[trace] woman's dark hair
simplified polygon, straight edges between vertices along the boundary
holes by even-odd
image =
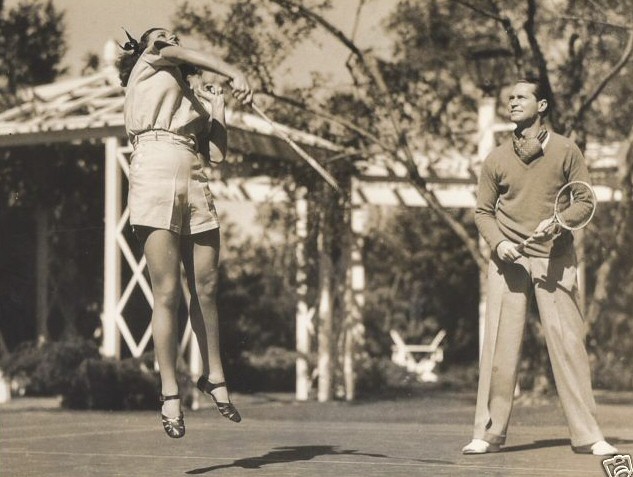
[[[132,70],[143,52],[147,48],[149,35],[154,31],[164,29],[157,26],[157,28],[152,28],[144,32],[139,41],[135,40],[126,32],[130,40],[121,48],[125,51],[121,54],[117,60],[116,65],[119,70],[119,75],[122,86],[126,87]],[[184,79],[191,75],[200,73],[200,69],[190,64],[182,63],[179,68]]]
[[[141,55],[147,47],[149,35],[154,31],[163,29],[164,28],[151,28],[144,32],[138,42],[128,35],[129,41],[122,47],[125,51],[121,54],[117,60],[116,65],[119,70],[119,76],[121,81],[121,85],[125,87],[127,85],[131,72]]]

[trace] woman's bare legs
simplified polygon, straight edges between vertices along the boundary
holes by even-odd
[[[204,375],[213,383],[219,383],[225,380],[220,354],[219,325],[216,299],[217,291],[220,238],[219,228],[201,233],[182,237],[181,246],[181,253],[191,297],[189,310],[192,328],[197,338],[202,357]],[[229,402],[227,387],[221,387],[212,391],[218,402]]]
[[[155,353],[159,368],[161,380],[161,391],[164,396],[178,394],[178,386],[176,376],[178,325],[177,315],[180,296],[180,237],[175,233],[168,230],[150,229],[145,240],[144,251],[150,276],[154,303],[152,315],[152,331]],[[180,400],[170,400],[163,403],[162,413],[168,417],[177,417],[180,412]]]

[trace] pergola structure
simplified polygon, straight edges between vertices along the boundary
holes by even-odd
[[[123,201],[123,175],[129,175],[129,156],[131,149],[126,137],[123,122],[124,95],[113,62],[116,52],[113,42],[106,46],[104,68],[91,75],[36,87],[24,92],[20,105],[0,113],[0,148],[37,144],[99,140],[105,144],[105,207],[104,216],[105,234],[103,307],[102,316],[103,339],[101,350],[105,356],[119,357],[122,342],[133,356],[139,356],[146,350],[151,334],[148,315],[146,328],[140,339],[136,339],[130,331],[124,310],[134,290],[139,287],[151,307],[152,299],[150,287],[144,275],[145,259],[137,260],[125,237],[129,212]],[[361,252],[365,219],[364,210],[367,205],[422,207],[426,205],[424,199],[406,180],[406,169],[401,165],[378,160],[367,163],[362,175],[353,179],[351,232],[353,236],[348,279],[350,302],[347,331],[353,350],[353,342],[362,332],[362,318],[364,275]],[[419,169],[443,206],[453,208],[474,207],[476,178],[472,170],[472,158],[448,151],[442,161],[432,164],[421,154],[417,156]],[[283,141],[275,136],[271,126],[257,116],[243,112],[227,111],[227,121],[230,137],[229,145],[231,152],[244,155],[255,154],[271,158],[296,160],[294,153]],[[295,200],[298,238],[303,239],[307,236],[307,204],[304,194],[297,190],[293,198],[266,176],[212,181],[211,187],[217,200],[271,202]],[[313,318],[319,311],[307,301],[306,272],[300,265],[297,278],[298,303],[296,313],[297,384],[296,397],[300,400],[308,399],[310,380],[307,357],[310,353],[310,336]],[[321,156],[340,154],[340,147],[321,138],[279,125],[293,139],[309,151]],[[605,147],[589,146],[587,155],[596,172],[612,170],[618,166],[618,144]],[[188,323],[180,343],[180,353],[187,356],[192,375],[201,371],[196,340],[191,339],[191,328]],[[600,200],[614,200],[614,190],[607,183],[595,187]],[[496,131],[508,130],[507,125],[490,125],[486,132],[488,139]],[[132,273],[127,283],[122,282],[122,258]],[[351,352],[344,357],[344,366],[349,371],[354,368]],[[297,250],[298,264],[305,263],[301,243]]]

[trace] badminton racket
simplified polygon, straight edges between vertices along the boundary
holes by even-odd
[[[271,126],[274,134],[278,137],[283,140],[306,162],[336,191],[340,193],[340,187],[335,179],[318,161],[311,156],[291,139],[285,131],[281,130],[277,124],[270,118],[252,101],[251,106],[254,111]]]
[[[258,115],[271,126],[273,134],[280,138],[290,146],[293,151],[311,167],[337,192],[342,192],[336,180],[316,159],[311,156],[294,141],[290,138],[288,134],[280,128],[278,124],[273,121],[263,110],[252,101],[251,106],[253,110]],[[206,85],[205,88],[209,89],[213,87],[212,85]]]
[[[556,195],[554,206],[554,212],[551,222],[542,232],[556,230],[560,227],[566,230],[572,231],[581,229],[588,225],[594,216],[597,205],[597,199],[594,191],[589,183],[582,181],[571,181],[563,186]],[[521,252],[529,245],[535,242],[539,234],[536,233],[527,238],[516,247],[517,251]]]

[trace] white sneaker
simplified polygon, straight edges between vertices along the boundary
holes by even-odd
[[[608,443],[604,440],[601,440],[591,445],[582,446],[573,448],[574,452],[581,454],[592,454],[598,456],[610,456],[615,455],[619,453],[618,449]]]
[[[481,454],[499,452],[500,448],[500,444],[492,444],[484,440],[475,438],[461,450],[463,454]]]
[[[597,442],[591,446],[592,454],[599,456],[607,456],[614,455],[619,453],[618,449],[603,440]]]

